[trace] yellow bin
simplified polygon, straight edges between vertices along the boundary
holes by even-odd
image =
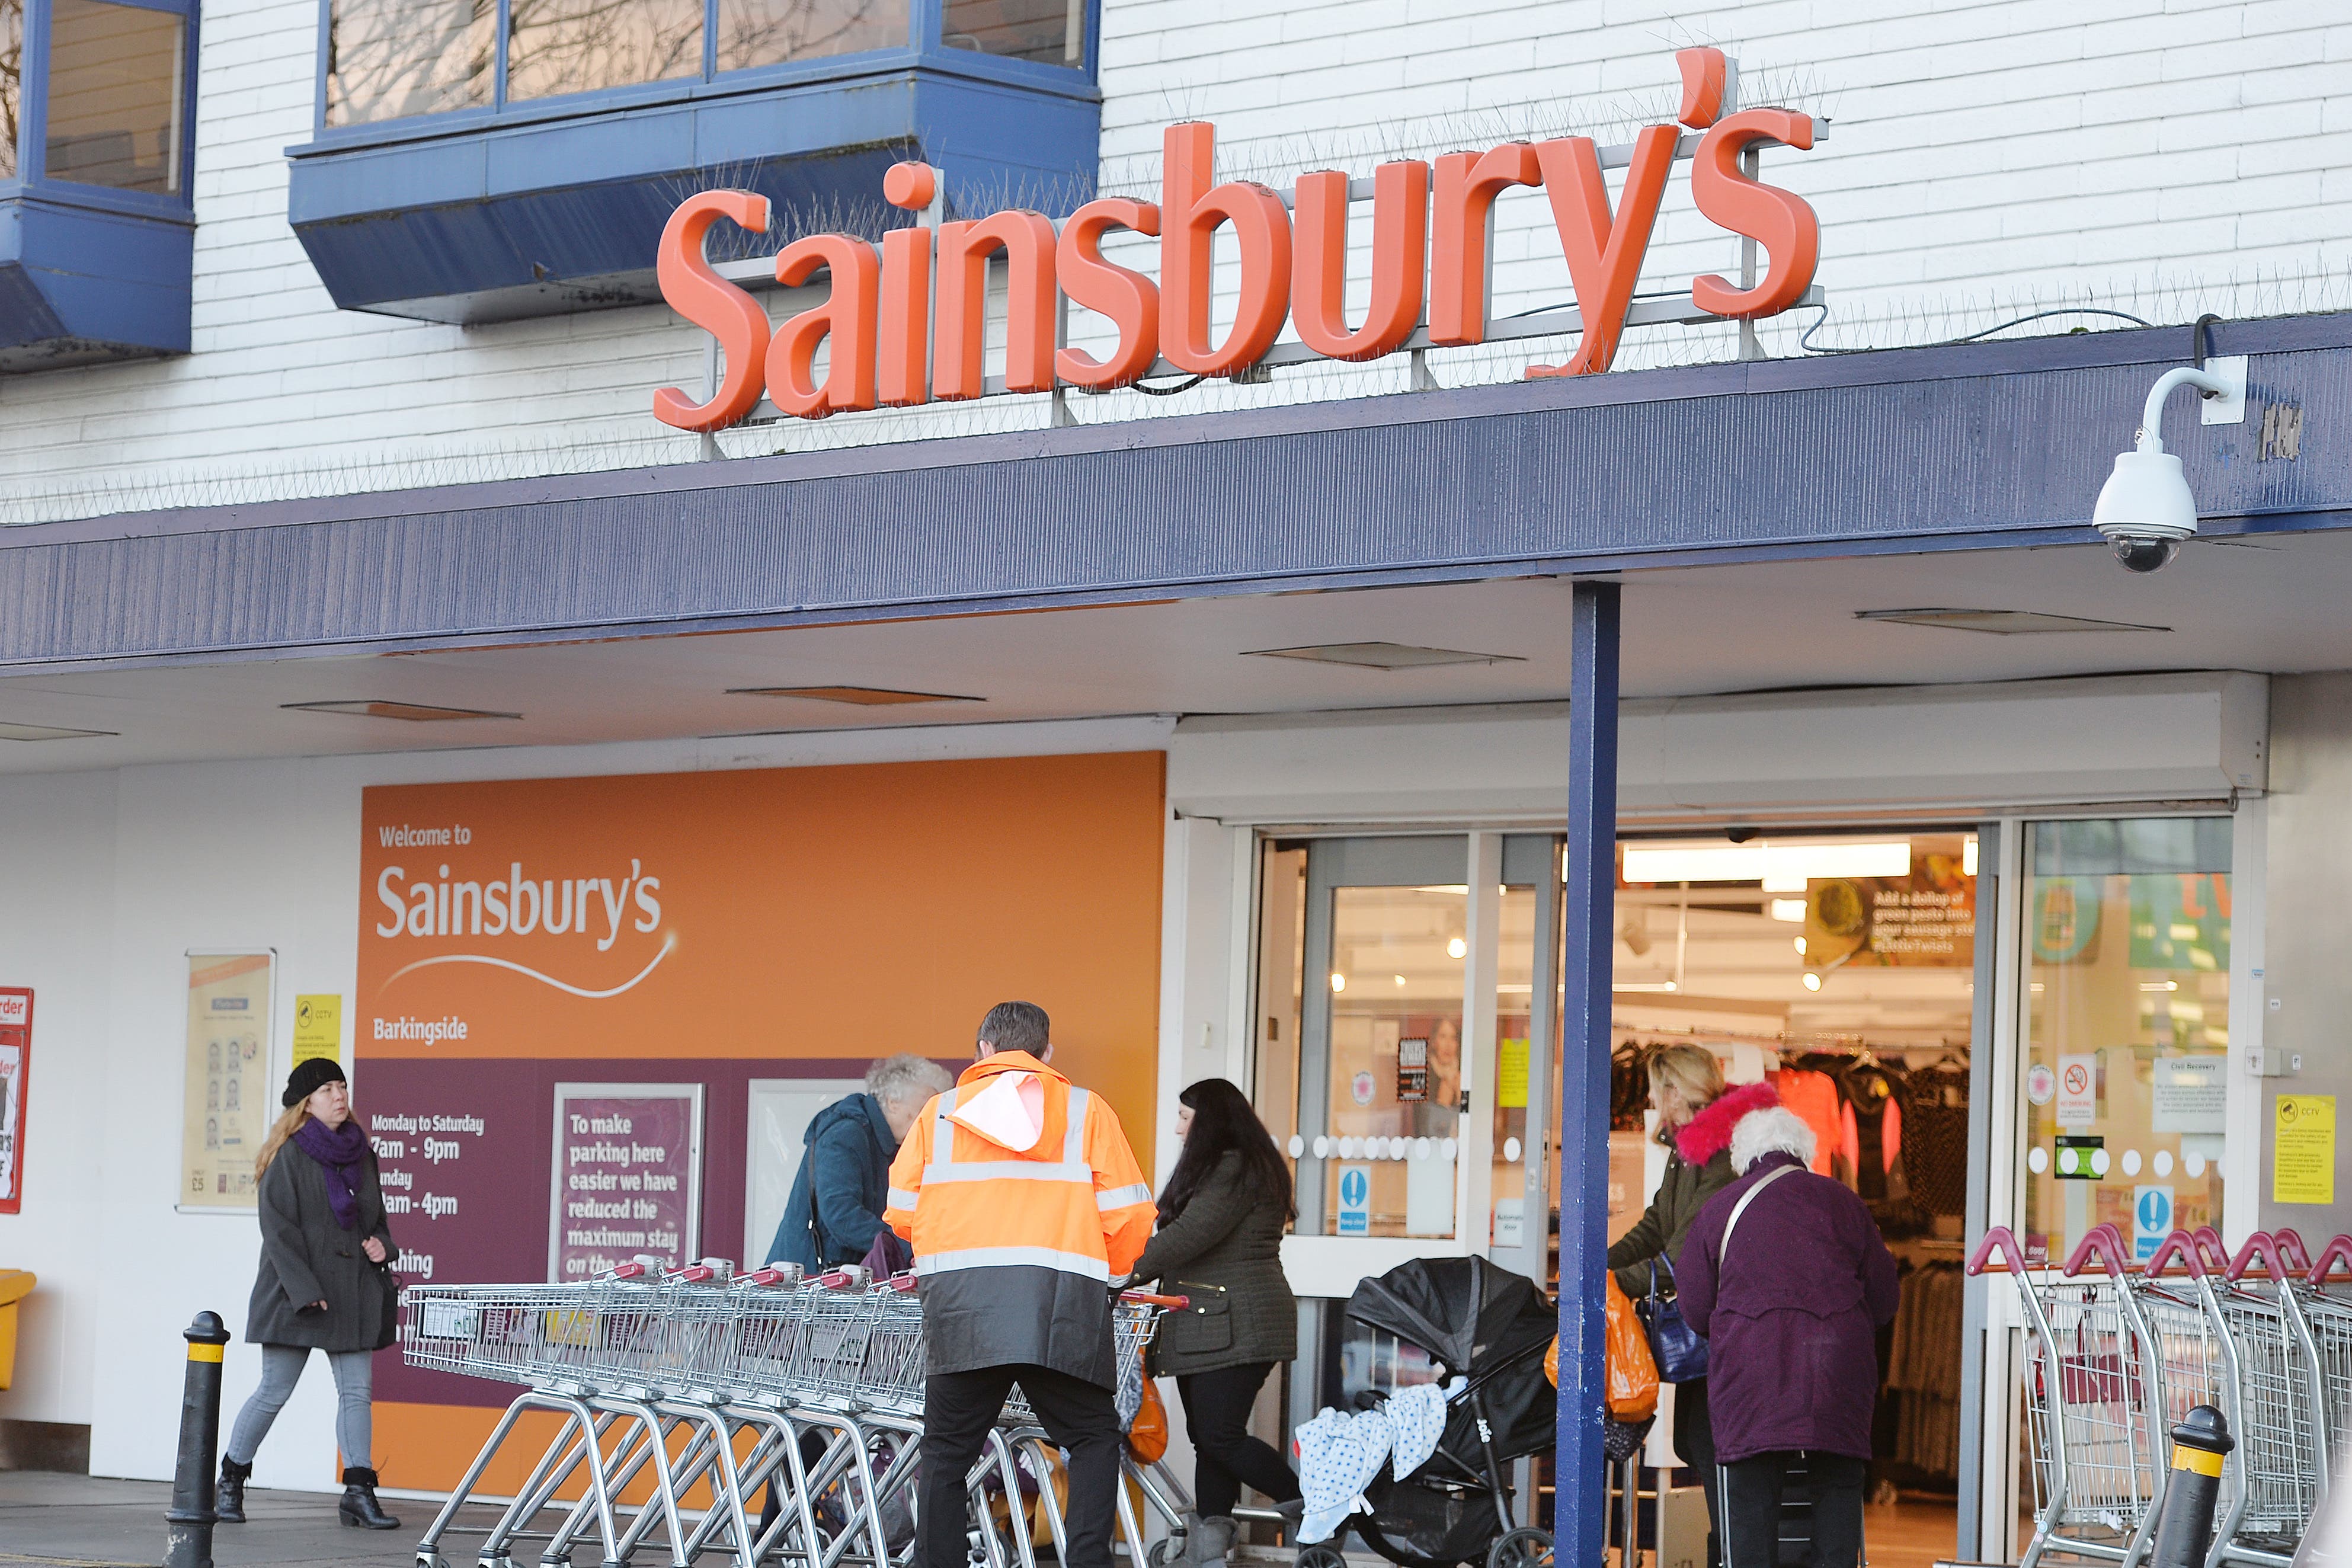
[[[0,1268],[0,1391],[11,1386],[16,1352],[18,1304],[35,1287],[37,1278],[30,1271]]]

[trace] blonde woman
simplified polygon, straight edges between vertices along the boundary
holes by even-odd
[[[348,1081],[332,1059],[314,1058],[296,1066],[280,1098],[286,1111],[273,1126],[256,1162],[262,1249],[245,1337],[263,1348],[263,1379],[236,1418],[221,1466],[215,1513],[224,1522],[245,1522],[243,1490],[259,1445],[293,1390],[312,1350],[326,1352],[338,1392],[337,1437],[346,1466],[338,1513],[343,1524],[388,1531],[400,1523],[380,1507],[372,1461],[372,1353],[394,1342],[397,1290],[389,1268],[397,1254],[386,1223],[376,1160],[363,1123],[352,1110]]]
[[[1648,1058],[1651,1107],[1659,1114],[1655,1140],[1669,1151],[1664,1177],[1643,1216],[1607,1251],[1606,1261],[1628,1296],[1639,1300],[1655,1287],[1663,1292],[1673,1289],[1673,1267],[1691,1226],[1709,1199],[1737,1180],[1730,1152],[1732,1129],[1747,1112],[1778,1103],[1771,1087],[1757,1083],[1727,1093],[1718,1061],[1709,1049],[1691,1043],[1657,1048]],[[1685,1465],[1713,1474],[1716,1460],[1705,1378],[1675,1384],[1673,1431],[1675,1450]],[[1708,1568],[1720,1564],[1715,1488],[1706,1497],[1710,1520]]]

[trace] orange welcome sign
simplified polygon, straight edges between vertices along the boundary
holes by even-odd
[[[1007,997],[1036,1001],[1054,1016],[1057,1066],[1109,1098],[1139,1150],[1148,1148],[1156,1070],[1163,798],[1162,757],[1158,752],[375,787],[365,791],[355,1035],[360,1058],[868,1058],[905,1051],[947,1059],[968,1055],[983,1010]]]
[[[725,374],[707,402],[666,386],[654,395],[655,416],[677,429],[711,432],[741,422],[767,397],[793,417],[982,397],[987,267],[1002,254],[1008,278],[1004,390],[1027,393],[1127,386],[1164,359],[1182,373],[1232,378],[1264,360],[1287,319],[1313,354],[1346,362],[1376,359],[1403,347],[1425,321],[1428,344],[1462,347],[1487,340],[1488,219],[1496,198],[1515,185],[1546,191],[1580,316],[1580,341],[1566,364],[1528,366],[1528,376],[1601,373],[1612,364],[1683,134],[1674,124],[1646,127],[1633,144],[1622,192],[1613,209],[1595,142],[1579,136],[1381,164],[1373,177],[1370,307],[1352,328],[1343,319],[1350,181],[1339,170],[1300,174],[1290,204],[1262,183],[1214,180],[1215,127],[1193,121],[1165,130],[1160,202],[1106,197],[1083,204],[1059,227],[1041,213],[1017,210],[888,232],[878,244],[846,233],[809,236],[784,247],[774,258],[777,281],[793,287],[825,273],[829,298],[772,329],[761,304],[709,264],[704,241],[720,219],[765,233],[772,216],[767,197],[738,189],[699,192],[676,207],[660,239],[656,273],[666,301],[719,342]],[[1819,263],[1819,218],[1801,195],[1752,178],[1741,159],[1760,142],[1810,150],[1816,128],[1807,114],[1766,107],[1725,113],[1731,68],[1719,49],[1682,49],[1680,125],[1702,133],[1692,157],[1692,197],[1702,216],[1768,254],[1764,275],[1745,288],[1711,274],[1692,279],[1691,304],[1708,316],[1747,320],[1778,315],[1804,297]],[[1212,331],[1213,241],[1222,227],[1238,243],[1234,321],[1220,341]],[[1110,321],[1118,339],[1108,359],[1056,343],[1062,298]],[[935,205],[940,174],[926,163],[900,163],[886,174],[883,195],[893,207],[919,214]],[[1160,240],[1157,279],[1105,258],[1103,237],[1122,228]]]

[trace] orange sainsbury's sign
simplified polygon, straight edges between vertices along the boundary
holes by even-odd
[[[828,275],[829,298],[772,328],[761,303],[711,267],[704,241],[720,218],[764,233],[771,216],[767,197],[736,189],[699,192],[677,206],[661,237],[656,274],[666,301],[717,340],[726,369],[707,402],[668,386],[655,393],[655,416],[677,429],[709,432],[742,422],[766,397],[793,417],[979,398],[987,392],[982,353],[990,262],[1002,254],[1007,278],[1003,391],[1108,390],[1134,383],[1160,365],[1209,378],[1240,376],[1265,360],[1287,320],[1310,355],[1349,363],[1377,359],[1414,342],[1460,347],[1487,341],[1488,223],[1495,200],[1512,186],[1544,189],[1574,289],[1578,345],[1566,364],[1528,366],[1528,377],[1605,372],[1625,328],[1650,237],[1686,132],[1674,124],[1645,127],[1622,155],[1627,175],[1613,208],[1594,141],[1575,136],[1381,164],[1371,179],[1372,256],[1369,310],[1351,327],[1343,314],[1351,182],[1338,170],[1300,174],[1290,201],[1255,181],[1214,182],[1214,126],[1190,121],[1164,132],[1160,202],[1107,197],[1087,202],[1060,225],[1032,210],[897,229],[875,243],[845,233],[808,236],[776,255],[775,279],[789,288]],[[1760,182],[1742,159],[1761,142],[1811,149],[1816,128],[1808,114],[1768,107],[1727,112],[1733,68],[1719,49],[1679,51],[1682,126],[1699,133],[1690,155],[1693,203],[1706,219],[1760,247],[1769,261],[1751,282],[1695,277],[1689,300],[1704,317],[1748,321],[1780,314],[1804,298],[1819,261],[1819,218],[1801,195]],[[940,191],[936,169],[902,162],[885,175],[885,199],[906,212],[932,210]],[[1236,244],[1234,316],[1220,340],[1212,323],[1213,242],[1223,226]],[[1107,358],[1057,342],[1062,300],[1105,317],[1118,333]],[[1116,229],[1160,239],[1157,279],[1105,258],[1103,238]]]

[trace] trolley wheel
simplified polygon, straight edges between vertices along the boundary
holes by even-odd
[[[1323,1542],[1300,1547],[1295,1561],[1294,1568],[1347,1568],[1345,1556],[1336,1548]]]
[[[1536,1528],[1517,1528],[1507,1532],[1496,1542],[1487,1554],[1486,1568],[1553,1568],[1554,1541],[1550,1532]]]
[[[1145,1555],[1149,1568],[1167,1568],[1181,1552],[1184,1539],[1180,1535],[1171,1535],[1154,1542],[1147,1548]]]

